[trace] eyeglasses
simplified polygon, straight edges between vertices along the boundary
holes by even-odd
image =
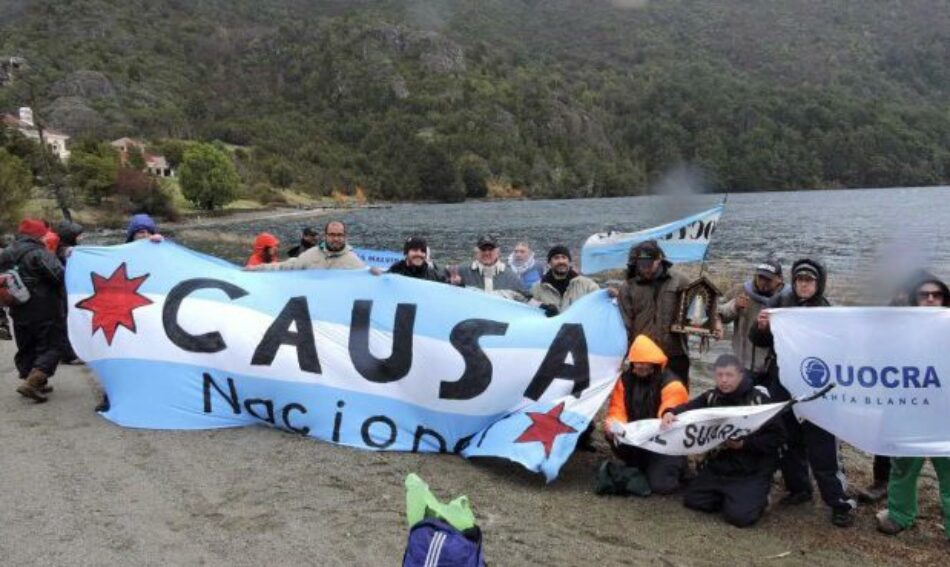
[[[920,291],[917,293],[917,297],[922,300],[931,299],[929,298],[936,299],[942,299],[944,296],[944,292],[937,290],[939,291]]]
[[[326,237],[333,238],[343,238],[345,237],[345,233],[326,233]]]

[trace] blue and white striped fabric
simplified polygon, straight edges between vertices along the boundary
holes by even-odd
[[[401,261],[405,255],[397,252],[382,250],[372,250],[368,249],[354,248],[353,251],[367,266],[383,269],[387,269],[395,263]]]
[[[100,379],[112,405],[103,417],[123,426],[162,429],[198,429],[263,424],[349,446],[367,449],[457,453],[510,458],[553,479],[612,387],[626,346],[626,335],[616,306],[603,291],[589,295],[556,318],[547,318],[539,309],[468,289],[392,275],[374,276],[365,270],[249,272],[169,242],[141,241],[113,247],[77,247],[67,268],[70,338],[76,351]]]
[[[720,204],[708,210],[686,218],[653,228],[631,233],[616,232],[595,234],[589,237],[582,247],[581,268],[583,273],[592,274],[608,270],[626,268],[629,251],[633,246],[648,240],[658,240],[660,246],[670,261],[674,263],[694,262],[703,260],[712,235],[724,210],[724,205]]]

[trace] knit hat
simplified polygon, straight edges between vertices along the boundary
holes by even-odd
[[[403,253],[405,254],[412,250],[421,250],[425,252],[428,248],[427,241],[423,238],[419,236],[410,236],[405,242],[403,248]]]
[[[126,242],[132,242],[135,234],[141,230],[145,230],[150,234],[154,235],[158,232],[158,228],[154,220],[147,214],[137,214],[132,217],[127,228],[127,238]]]
[[[25,218],[20,223],[18,229],[19,234],[36,238],[42,238],[47,234],[48,230],[44,222],[41,220],[30,218]]]
[[[314,237],[318,236],[318,231],[315,229],[311,227],[306,227],[302,229],[302,235],[305,236]]]
[[[628,351],[627,360],[631,363],[648,363],[658,365],[664,369],[669,360],[661,348],[652,340],[647,336],[642,334],[637,336]]]
[[[551,248],[548,252],[547,257],[547,261],[550,262],[554,256],[561,255],[567,256],[568,260],[572,260],[571,252],[566,246],[560,245],[556,245]]]

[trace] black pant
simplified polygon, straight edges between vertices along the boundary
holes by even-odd
[[[833,509],[848,509],[854,506],[845,496],[846,480],[839,462],[837,438],[809,421],[799,422],[793,412],[787,412],[783,415],[787,434],[787,449],[780,461],[780,466],[787,490],[791,493],[812,493],[813,489],[809,476],[809,468],[814,477],[823,501]]]
[[[690,360],[688,354],[669,356],[668,365],[668,369],[681,379],[688,390],[689,384],[689,380]]]
[[[726,521],[734,526],[743,527],[751,526],[759,520],[767,507],[772,475],[765,472],[748,476],[732,477],[719,476],[704,468],[690,484],[684,496],[684,505],[688,508],[710,513],[721,511]]]
[[[50,377],[54,374],[60,361],[63,351],[62,345],[64,336],[63,321],[56,319],[50,321],[20,323],[14,320],[14,336],[18,351],[13,358],[20,377],[25,379],[33,368],[40,370]]]
[[[611,447],[615,455],[627,465],[638,468],[646,477],[652,492],[659,494],[669,494],[675,491],[680,487],[682,475],[687,465],[686,457],[665,455],[652,452],[640,448],[622,444],[616,445],[611,442]]]
[[[873,484],[886,484],[889,482],[891,465],[891,458],[885,456],[875,455],[873,459]]]

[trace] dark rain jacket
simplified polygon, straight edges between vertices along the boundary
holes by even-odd
[[[393,264],[388,268],[387,272],[413,278],[442,283],[446,283],[446,279],[442,272],[433,264],[425,263],[419,267],[415,267],[408,264],[404,259]]]
[[[756,377],[756,381],[766,387],[774,401],[785,401],[790,399],[790,393],[780,384],[778,364],[774,348],[774,337],[770,327],[761,331],[755,323],[749,330],[749,340],[757,347],[768,349],[767,363],[765,372]],[[797,296],[794,290],[794,282],[780,297],[776,307],[780,308],[793,307],[826,307],[832,305],[825,296],[827,273],[823,265],[816,260],[805,258],[795,262],[792,267],[793,275],[800,265],[808,264],[812,265],[818,273],[817,288],[815,295],[805,301]]]
[[[10,307],[10,315],[17,324],[28,324],[59,319],[62,315],[62,305],[65,300],[64,293],[64,269],[57,257],[47,250],[42,241],[34,237],[18,235],[14,243],[0,254],[0,271],[6,271],[18,265],[20,276],[30,293],[30,298],[25,304]]]
[[[722,445],[706,454],[701,466],[720,476],[733,477],[750,476],[760,474],[771,475],[777,467],[780,449],[785,441],[785,430],[781,419],[774,418],[758,430],[743,439],[743,446],[739,449],[730,449]],[[739,386],[734,392],[726,394],[716,389],[709,390],[685,404],[671,410],[675,415],[691,410],[716,407],[735,407],[767,404],[773,402],[763,387],[755,386],[750,375],[746,374]]]

